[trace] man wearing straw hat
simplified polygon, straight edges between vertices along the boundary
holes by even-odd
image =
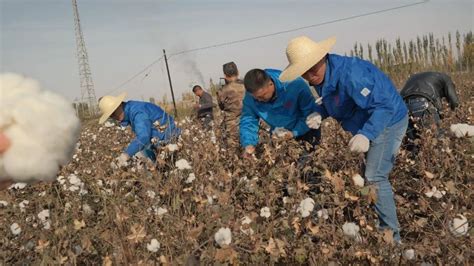
[[[122,126],[126,126],[130,125],[136,136],[134,140],[130,143],[126,149],[116,160],[118,166],[126,166],[130,157],[140,152],[153,161],[156,159],[154,151],[155,148],[170,141],[179,136],[181,130],[176,126],[173,118],[157,105],[151,103],[138,101],[130,101],[124,102],[127,93],[123,93],[118,96],[105,96],[99,99],[99,107],[102,113],[99,122],[101,124],[105,122],[109,117],[119,122]]]
[[[375,209],[379,217],[380,229],[391,229],[394,234],[394,240],[400,242],[399,227],[392,187],[388,179],[396,156],[407,128],[408,120],[406,105],[389,78],[375,66],[369,62],[355,57],[340,56],[329,52],[336,42],[335,37],[320,42],[316,42],[305,36],[294,38],[289,42],[286,52],[289,64],[279,77],[283,81],[289,81],[301,76],[314,86],[320,97],[318,101],[318,111],[308,116],[306,122],[310,128],[319,128],[322,119],[329,117],[336,119],[341,125],[344,130],[351,132],[353,136],[348,144],[349,151],[356,153],[365,153],[365,177],[367,181],[377,187],[377,201],[375,205]]]

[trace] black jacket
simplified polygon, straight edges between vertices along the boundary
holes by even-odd
[[[421,96],[427,98],[438,110],[442,110],[442,98],[446,98],[449,103],[452,110],[453,110],[459,105],[459,101],[455,90],[455,86],[450,77],[444,73],[436,72],[423,72],[412,75],[407,81],[400,93],[404,100],[414,96]]]
[[[214,106],[213,102],[212,97],[209,93],[205,92],[203,92],[203,93],[199,100],[200,107],[198,111],[198,117],[204,117],[210,115],[212,118],[213,114],[213,106]]]

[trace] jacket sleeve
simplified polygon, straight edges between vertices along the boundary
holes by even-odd
[[[365,66],[356,65],[353,68],[348,75],[345,85],[346,92],[354,101],[359,107],[367,111],[369,115],[368,119],[362,127],[357,133],[365,136],[370,140],[376,139],[381,133],[387,125],[395,111],[395,108],[392,102],[393,93],[397,93],[395,89],[386,88],[393,85],[389,79],[382,73],[376,73],[380,70],[370,70]],[[380,74],[380,77],[375,76]]]
[[[132,122],[130,122],[134,125],[136,138],[130,143],[125,152],[130,156],[134,155],[138,152],[145,148],[145,146],[149,145],[151,141],[152,123],[151,119],[144,113],[137,113],[133,118]]]
[[[298,137],[303,135],[311,129],[306,125],[306,120],[307,116],[314,112],[317,112],[321,114],[319,108],[322,108],[316,104],[313,95],[311,94],[309,86],[301,79],[297,81],[295,85],[298,85],[299,89],[299,93],[297,101],[298,101],[299,109],[302,115],[302,118],[296,122],[296,124],[292,132],[294,137]]]
[[[247,99],[244,98],[242,112],[240,120],[240,142],[243,147],[250,145],[257,146],[259,138],[258,134],[259,126],[259,118],[255,112],[249,105],[247,102]],[[247,97],[249,96],[244,96]]]
[[[221,90],[217,92],[217,97],[218,105],[221,110],[224,110],[225,106],[225,101],[226,97],[225,92],[224,90]]]
[[[443,73],[443,78],[445,86],[444,87],[444,94],[446,97],[450,105],[450,107],[453,111],[459,104],[459,99],[458,99],[456,91],[455,86],[452,80],[448,75],[444,74]]]
[[[205,93],[200,100],[200,109],[205,109],[212,108],[213,106],[212,96],[210,94],[206,93]]]

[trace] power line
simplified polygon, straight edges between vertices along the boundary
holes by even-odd
[[[310,28],[318,27],[339,22],[350,20],[358,18],[387,12],[401,9],[418,5],[423,4],[429,2],[429,0],[424,0],[419,2],[397,6],[395,7],[359,14],[337,19],[310,25],[299,27],[267,34],[246,38],[212,45],[181,51],[180,52],[172,53],[168,56],[168,60],[172,57],[178,55],[204,50],[235,44],[265,38],[292,32]],[[115,91],[119,89],[143,73],[148,69],[163,59],[163,56],[162,56],[151,63],[139,72],[133,76],[122,83],[114,89],[106,93],[107,94]]]
[[[203,47],[186,50],[179,52],[170,54],[169,59],[173,56],[197,51],[219,47],[239,43],[260,39],[283,34],[287,33],[301,30],[335,23],[362,17],[372,15],[386,12],[418,5],[423,4],[430,0],[425,0],[423,1],[399,6],[365,13],[351,16],[343,18],[337,19],[315,24],[300,27],[281,31],[276,32],[268,34],[256,36],[238,40],[211,45]]]

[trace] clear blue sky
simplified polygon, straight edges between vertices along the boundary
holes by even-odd
[[[97,98],[113,89],[157,58],[162,57],[162,49],[166,49],[169,54],[189,49],[256,36],[416,2],[405,0],[390,1],[382,0],[301,0],[267,0],[263,1],[253,0],[204,0],[200,1],[186,0],[78,0],[79,11]],[[423,34],[433,33],[437,36],[445,36],[458,30],[462,33],[473,30],[473,20],[474,0],[432,0],[424,4],[388,12],[289,33],[262,39],[172,57],[169,62],[176,95],[189,90],[192,84],[204,82],[207,86],[211,77],[217,82],[221,75],[222,63],[235,60],[243,76],[250,68],[284,68],[287,64],[285,50],[288,41],[295,36],[306,35],[318,41],[335,35],[338,40],[333,52],[340,53],[349,52],[355,42],[372,43],[377,39],[384,38],[390,41],[400,36],[402,40],[409,40]],[[71,100],[80,97],[80,91],[77,61],[75,55],[76,47],[71,0],[0,0],[0,40],[0,71],[19,72],[38,79],[45,88],[61,93]],[[163,61],[152,67],[148,77],[140,76],[116,92],[128,91],[131,99],[154,97],[161,98],[165,92],[170,100],[169,87]]]

